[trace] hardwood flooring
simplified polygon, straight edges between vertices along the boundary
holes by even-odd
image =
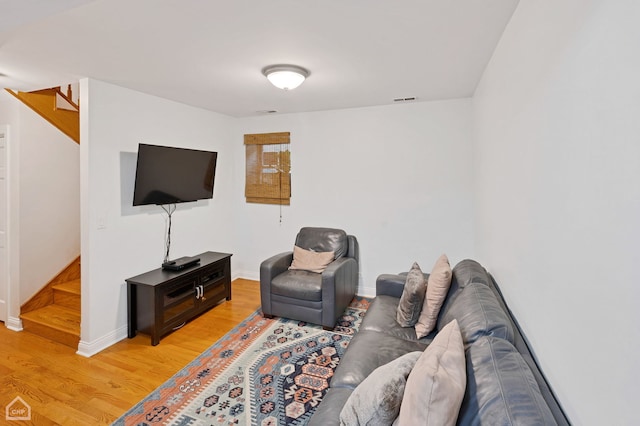
[[[225,301],[188,323],[182,328],[164,337],[156,347],[151,346],[149,336],[140,333],[134,338],[121,341],[90,358],[77,355],[74,349],[27,332],[13,332],[0,325],[0,424],[5,424],[5,408],[18,396],[31,406],[31,420],[10,422],[17,425],[97,425],[110,424],[215,342],[260,306],[259,282],[238,279],[232,282],[232,301]]]

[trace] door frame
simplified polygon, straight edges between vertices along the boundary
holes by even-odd
[[[4,265],[0,270],[0,320],[6,324],[8,317],[7,313],[8,309],[8,299],[10,278],[9,269],[9,186],[9,178],[8,125],[0,125],[0,149],[4,151],[0,165],[0,195],[4,194],[4,199],[0,199],[0,208],[4,209],[3,213],[0,217],[4,216],[4,222],[0,221],[0,250],[0,256],[5,257],[0,259],[0,265]]]
[[[15,331],[20,331],[23,329],[20,317],[19,254],[19,242],[17,230],[19,229],[19,210],[17,181],[18,171],[18,152],[12,137],[10,125],[0,125],[0,133],[4,133],[5,137],[5,174],[6,196],[6,244],[7,267],[4,273],[7,274],[7,285],[5,297],[6,313],[6,318],[3,318],[6,327]]]

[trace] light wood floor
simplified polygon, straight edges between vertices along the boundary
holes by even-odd
[[[9,424],[24,425],[93,425],[110,424],[192,360],[254,311],[260,307],[259,282],[239,279],[232,282],[232,300],[223,302],[175,332],[164,337],[156,347],[150,346],[150,336],[141,334],[132,339],[126,339],[89,358],[77,355],[73,349],[26,332],[13,332],[0,325],[0,424],[5,424],[5,409],[17,395],[32,407],[32,421],[16,421]]]

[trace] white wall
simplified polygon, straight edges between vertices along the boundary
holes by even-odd
[[[12,251],[18,246],[18,271],[12,271],[12,281],[19,276],[16,288],[19,292],[18,307],[30,298],[80,254],[79,147],[76,143],[6,92],[2,91],[0,98],[2,116],[0,122],[11,124],[11,140],[12,200],[14,204],[10,213],[11,230],[19,241],[11,240]]]
[[[216,179],[213,199],[181,205],[173,216],[171,258],[197,254],[207,250],[234,253],[235,237],[233,230],[233,180],[234,162],[232,145],[234,141],[234,121],[228,117],[144,94],[95,80],[85,79],[80,82],[81,110],[81,155],[82,159],[81,182],[82,210],[82,328],[79,354],[90,355],[126,336],[127,304],[125,279],[159,267],[164,257],[165,216],[160,207],[152,206],[132,207],[134,177],[138,143],[147,143],[218,151]]]
[[[20,137],[18,143],[19,154],[20,242],[20,303],[24,303],[67,266],[80,255],[80,236],[79,145],[50,124],[29,108],[19,103]]]
[[[637,360],[640,349],[640,315],[637,306],[640,296],[640,117],[640,3],[632,0],[521,0],[485,73],[474,97],[476,169],[477,251],[479,260],[491,269],[531,343],[544,370],[573,424],[637,424],[636,396],[640,393],[640,371]]]
[[[126,336],[126,292],[125,279],[159,266],[164,255],[165,214],[156,206],[131,207],[136,151],[139,142],[217,150],[219,154],[213,200],[180,205],[173,218],[171,258],[192,255],[208,250],[232,252],[232,275],[258,279],[260,262],[269,256],[292,248],[296,231],[302,226],[340,226],[358,237],[361,245],[362,294],[373,294],[377,274],[407,270],[415,259],[427,270],[443,251],[454,261],[473,256],[472,204],[471,103],[465,100],[240,119],[235,119],[86,78],[80,82],[81,106],[82,283],[83,287],[81,354],[90,355]],[[293,192],[291,206],[283,207],[283,223],[279,224],[279,207],[244,203],[244,133],[291,131],[292,140]]]
[[[242,276],[259,279],[259,263],[270,256],[283,251],[292,250],[297,231],[303,226],[321,226],[342,228],[357,237],[361,251],[361,271],[360,294],[375,295],[375,278],[382,273],[393,273],[408,270],[414,260],[426,271],[430,271],[439,254],[447,253],[453,263],[473,255],[473,231],[471,125],[471,104],[469,99],[320,112],[267,116],[241,119],[234,147],[238,166],[235,176],[238,185],[237,192],[241,197],[234,209],[238,228],[237,240],[239,251],[237,265]],[[282,225],[279,221],[280,207],[244,203],[244,157],[243,134],[291,131],[292,191],[291,205],[282,207]]]

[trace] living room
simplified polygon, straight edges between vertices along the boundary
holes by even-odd
[[[634,355],[638,352],[637,272],[640,201],[640,150],[637,143],[640,94],[637,21],[640,11],[632,1],[519,2],[471,98],[236,118],[156,97],[93,78],[80,79],[81,130],[80,161],[83,280],[83,313],[80,352],[88,356],[126,336],[126,290],[124,279],[158,266],[163,254],[164,218],[159,208],[134,209],[125,203],[132,190],[132,162],[139,142],[217,150],[219,155],[213,200],[179,207],[173,219],[172,257],[191,255],[210,250],[233,253],[232,276],[257,279],[259,262],[274,253],[289,249],[300,226],[338,226],[359,238],[362,256],[359,294],[372,295],[378,274],[408,270],[414,260],[428,266],[443,252],[454,262],[467,258],[477,259],[494,275],[570,420],[576,424],[633,424],[633,400],[640,378]],[[244,133],[291,131],[293,189],[290,207],[254,205],[244,202]]]

